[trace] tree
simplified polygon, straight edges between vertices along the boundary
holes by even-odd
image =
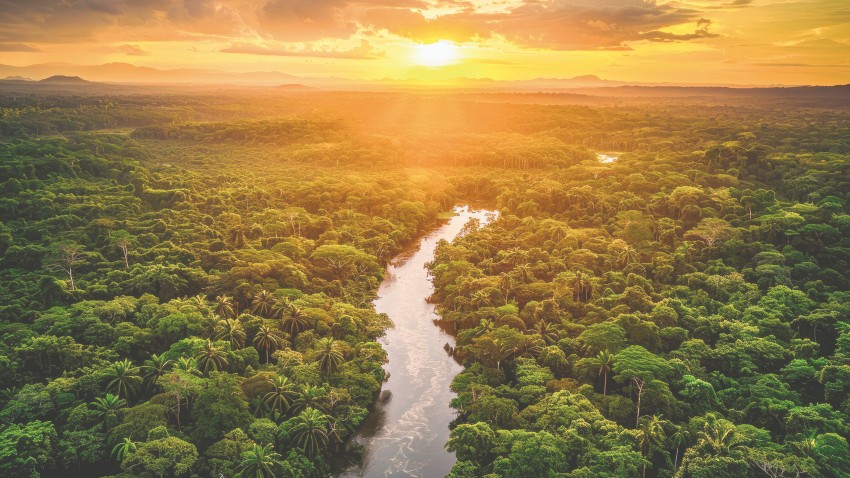
[[[223,350],[215,345],[211,340],[207,339],[202,348],[196,355],[197,362],[200,368],[205,374],[209,374],[210,371],[217,371],[228,365],[228,362],[225,354]]]
[[[496,439],[496,434],[487,423],[481,422],[467,423],[459,425],[451,431],[449,440],[446,446],[447,450],[454,453],[459,461],[471,461],[482,467],[488,463],[490,458],[492,448]]]
[[[56,430],[51,422],[33,421],[23,425],[13,424],[4,427],[0,433],[0,475],[14,477],[29,477],[36,478],[41,476],[41,472],[54,464],[54,459],[58,438]]]
[[[231,298],[223,295],[220,295],[215,297],[215,312],[224,318],[228,318],[235,317],[235,310],[233,302]]]
[[[636,406],[636,427],[639,423],[640,419],[640,415],[641,401],[642,395],[646,382],[642,378],[638,377],[633,377],[629,380],[631,380],[633,387],[636,392],[637,397]]]
[[[556,327],[548,322],[541,320],[535,324],[535,329],[540,336],[543,340],[546,345],[552,345],[558,342],[559,338],[560,339],[558,331]]]
[[[131,234],[126,231],[121,231],[117,231],[112,234],[112,238],[116,246],[121,250],[123,259],[125,264],[125,269],[130,270],[129,261],[129,251],[132,244],[133,238]]]
[[[250,438],[242,429],[237,428],[225,434],[222,439],[210,445],[204,453],[209,476],[237,476],[243,459],[243,454],[256,445],[255,441]]]
[[[254,345],[258,350],[264,350],[266,363],[270,361],[269,355],[271,351],[279,346],[282,339],[278,336],[272,328],[266,325],[261,325],[258,330],[253,340]]]
[[[117,424],[118,420],[118,411],[126,406],[127,402],[112,394],[107,393],[104,397],[99,397],[89,404],[98,414],[105,430],[108,430]]]
[[[204,388],[199,390],[192,406],[191,413],[194,423],[192,434],[194,441],[204,447],[220,439],[226,431],[237,429],[247,429],[253,419],[245,396],[238,384],[239,378],[233,374],[223,373],[212,373]]]
[[[305,330],[309,326],[309,322],[302,309],[294,304],[290,304],[287,308],[287,314],[282,317],[282,322],[283,330],[290,334],[293,338],[299,333]]]
[[[140,369],[132,364],[129,359],[124,359],[113,364],[107,371],[107,377],[111,379],[106,388],[115,390],[119,397],[129,398],[137,390],[141,383],[142,377],[139,375]]]
[[[344,357],[336,340],[331,337],[323,337],[317,341],[317,346],[316,359],[320,369],[327,375],[338,370],[339,366],[344,362]]]
[[[290,431],[296,445],[307,453],[308,456],[316,456],[328,446],[328,430],[329,420],[326,414],[311,408],[307,408],[291,420],[291,424]]]
[[[252,302],[253,307],[252,311],[256,314],[266,317],[271,313],[276,302],[275,295],[264,289],[254,295]]]
[[[728,221],[718,218],[703,218],[697,225],[685,234],[685,238],[697,239],[704,242],[709,253],[709,257],[711,257],[711,252],[716,248],[721,247],[728,240],[734,238],[735,230]]]
[[[644,417],[643,421],[639,423],[638,430],[638,444],[644,457],[647,458],[652,448],[663,449],[663,444],[666,439],[666,434],[663,427],[663,423],[658,416],[654,415],[650,417]],[[643,466],[643,476],[646,477],[646,461]]]
[[[46,264],[48,269],[57,270],[61,270],[68,275],[69,285],[71,291],[76,291],[76,285],[74,275],[74,271],[76,267],[86,262],[84,253],[85,247],[73,241],[64,241],[53,245],[51,254],[47,259]]]
[[[263,401],[269,406],[271,410],[277,412],[279,417],[283,417],[285,413],[290,407],[290,399],[297,394],[294,384],[290,383],[289,379],[284,376],[277,375],[267,381],[267,382],[273,389],[263,397]]]
[[[124,437],[122,441],[117,444],[113,447],[111,455],[121,462],[137,450],[137,443],[128,438]]]
[[[198,453],[195,446],[185,441],[175,437],[166,437],[139,444],[135,452],[126,457],[122,462],[121,468],[125,471],[137,474],[149,474],[160,478],[171,477],[179,477],[188,475],[198,458]]]
[[[690,432],[684,427],[676,427],[674,432],[669,438],[670,443],[675,449],[674,460],[673,458],[674,471],[678,469],[680,448],[686,445],[690,439]]]
[[[579,335],[578,339],[587,346],[590,351],[596,353],[607,350],[617,353],[627,345],[625,330],[615,322],[603,322],[601,323],[592,325],[586,329]]]
[[[230,343],[231,349],[237,349],[242,348],[246,339],[246,333],[243,326],[238,320],[225,318],[217,323],[215,330],[216,330],[216,335],[215,340],[224,340]]]
[[[326,396],[326,388],[307,384],[309,385],[302,386],[292,404],[293,411],[300,411],[308,408],[312,408],[322,410],[323,408],[319,402]]]
[[[599,352],[596,357],[596,362],[599,368],[599,373],[603,378],[603,396],[607,396],[607,381],[608,375],[612,370],[615,359],[615,355],[611,353],[607,348],[606,350]]]
[[[280,467],[280,461],[282,458],[278,453],[274,452],[270,445],[256,445],[246,452],[245,452],[241,467],[240,477],[245,478],[273,478],[277,475],[275,473]]]
[[[151,388],[157,384],[161,377],[165,375],[173,364],[173,361],[167,359],[163,356],[153,354],[150,359],[146,361],[142,369],[145,373],[144,380],[148,388]]]

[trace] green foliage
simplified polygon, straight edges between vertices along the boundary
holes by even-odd
[[[386,264],[455,204],[472,202],[500,211],[489,225],[469,224],[458,241],[440,244],[431,267],[435,301],[444,323],[458,333],[455,354],[466,366],[453,382],[459,414],[447,446],[459,458],[450,476],[674,477],[846,476],[850,474],[850,308],[847,113],[840,108],[742,102],[688,107],[665,101],[614,108],[525,104],[553,99],[533,94],[514,104],[409,95],[400,110],[397,96],[340,94],[256,99],[229,95],[5,97],[0,130],[0,435],[1,476],[78,475],[323,477],[329,456],[340,453],[379,395],[386,355],[377,341],[390,323],[371,307]],[[598,164],[594,150],[624,150],[613,164]],[[432,109],[456,112],[421,128]]]

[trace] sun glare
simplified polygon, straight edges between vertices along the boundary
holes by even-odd
[[[459,60],[459,48],[453,43],[445,40],[441,40],[433,43],[417,45],[413,57],[414,62],[420,65],[430,67],[440,67],[455,63]]]

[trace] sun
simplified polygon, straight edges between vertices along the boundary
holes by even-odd
[[[432,67],[440,67],[449,65],[457,62],[460,58],[459,49],[454,43],[445,40],[441,40],[436,42],[428,44],[417,44],[413,57],[413,61],[421,66]]]

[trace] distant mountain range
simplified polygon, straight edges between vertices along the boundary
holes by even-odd
[[[375,89],[421,87],[421,83],[416,80],[400,80],[388,78],[370,81],[329,77],[325,78],[301,77],[277,71],[231,72],[208,69],[159,69],[123,63],[110,63],[99,65],[79,65],[67,63],[46,63],[26,66],[0,65],[0,77],[7,76],[22,81],[28,78],[44,78],[52,76],[75,76],[96,82],[119,83],[159,83],[225,84],[267,86],[298,84],[305,87],[343,89]],[[648,83],[630,82],[602,79],[592,74],[567,78],[540,78],[529,80],[505,81],[486,78],[461,78],[428,83],[432,86],[440,88],[526,90],[548,91],[579,88],[610,87],[630,85],[655,86],[675,86],[671,83]],[[706,85],[701,86],[733,86],[729,85]]]
[[[39,83],[53,84],[70,85],[86,85],[93,84],[93,82],[83,79],[78,76],[55,75],[39,80]]]
[[[32,79],[20,76],[10,76],[3,78],[2,81],[34,81]]]
[[[45,78],[35,83],[59,86],[91,85],[95,82],[131,85],[138,84],[273,86],[282,91],[308,91],[312,89],[367,90],[375,91],[390,90],[421,89],[423,84],[416,80],[400,80],[387,78],[369,81],[329,77],[321,78],[301,77],[277,71],[234,72],[206,69],[159,69],[123,63],[110,63],[99,65],[79,65],[67,63],[47,63],[25,66],[0,65],[0,77],[11,83],[32,82],[31,78]],[[721,93],[740,94],[753,89],[769,90],[778,88],[786,92],[793,91],[787,87],[768,87],[752,85],[739,85],[652,83],[631,82],[603,79],[593,74],[568,78],[541,78],[509,81],[486,78],[462,78],[428,83],[429,87],[450,90],[493,92],[535,92],[552,93],[565,92],[592,95],[637,96],[692,96]],[[829,94],[848,94],[846,89],[829,89]],[[819,94],[820,89],[800,90],[806,95]],[[804,87],[809,88],[830,88],[826,87]]]

